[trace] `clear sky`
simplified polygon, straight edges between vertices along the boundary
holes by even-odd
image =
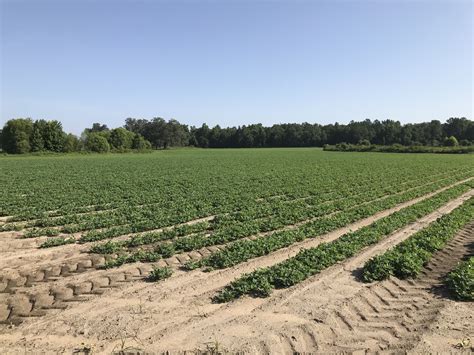
[[[10,118],[23,117],[54,119],[62,121],[66,131],[77,133],[94,122],[106,123],[110,127],[122,126],[126,117],[149,118],[156,117],[173,118],[190,125],[208,124],[226,126],[261,122],[266,125],[283,122],[344,123],[352,120],[392,118],[407,123],[461,116],[473,118],[473,5],[472,1],[339,1],[222,1],[44,0],[1,0],[1,125]]]

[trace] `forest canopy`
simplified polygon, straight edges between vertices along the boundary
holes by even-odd
[[[0,142],[3,152],[18,154],[33,152],[75,152],[79,151],[104,152],[123,152],[137,150],[161,149],[190,146],[206,148],[277,147],[319,147],[344,143],[355,145],[372,145],[388,146],[396,144],[406,146],[468,146],[474,144],[474,122],[466,118],[449,118],[444,124],[435,119],[429,122],[401,124],[398,120],[376,120],[352,121],[347,124],[287,123],[274,125],[267,127],[260,124],[255,124],[223,128],[218,125],[211,128],[206,123],[199,127],[185,125],[172,118],[167,121],[163,118],[156,117],[149,120],[140,118],[127,118],[123,127],[109,129],[106,124],[94,123],[91,128],[85,128],[80,137],[64,132],[61,122],[54,120],[33,120],[29,118],[20,118],[7,121],[0,133]]]

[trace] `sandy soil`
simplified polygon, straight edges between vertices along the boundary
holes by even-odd
[[[437,254],[420,277],[413,281],[388,280],[380,283],[364,284],[357,279],[359,269],[368,259],[407,238],[443,214],[448,213],[474,194],[470,191],[437,211],[398,231],[376,245],[368,248],[353,258],[334,266],[294,287],[276,291],[267,299],[244,298],[227,304],[213,304],[210,300],[217,290],[241,275],[258,267],[272,265],[294,255],[302,248],[314,247],[322,242],[336,239],[348,231],[357,229],[422,199],[413,200],[333,232],[249,261],[227,270],[218,270],[208,273],[197,270],[185,273],[177,267],[188,259],[202,257],[206,252],[184,254],[163,262],[176,268],[172,277],[159,283],[142,282],[152,266],[143,264],[127,265],[114,270],[98,270],[104,258],[78,254],[75,244],[47,251],[32,249],[33,256],[26,262],[2,270],[3,278],[0,285],[0,326],[0,353],[49,352],[71,352],[90,348],[96,353],[108,353],[125,348],[134,348],[152,352],[217,349],[221,351],[245,351],[251,353],[333,352],[376,351],[443,352],[470,351],[467,339],[474,342],[473,304],[450,301],[440,286],[442,278],[462,257],[471,253],[474,241],[474,224],[469,225],[451,241],[446,250]],[[464,349],[457,348],[464,338]]]

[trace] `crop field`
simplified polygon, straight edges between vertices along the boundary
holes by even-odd
[[[234,352],[265,353],[377,351],[381,350],[417,352],[471,350],[474,334],[472,312],[473,283],[471,270],[474,240],[474,155],[401,154],[332,152],[304,149],[187,149],[138,154],[79,155],[0,157],[0,351],[109,353],[122,351],[173,352]]]

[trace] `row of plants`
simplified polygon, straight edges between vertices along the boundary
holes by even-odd
[[[73,233],[92,229],[113,227],[123,224],[136,223],[145,227],[156,229],[155,225],[164,226],[167,220],[173,223],[177,214],[189,215],[189,219],[241,210],[246,210],[256,205],[255,199],[277,193],[296,198],[320,194],[326,191],[355,187],[369,183],[384,181],[389,184],[401,182],[407,178],[416,179],[430,176],[440,172],[433,169],[434,164],[425,164],[419,169],[395,169],[391,166],[387,169],[378,169],[369,162],[364,161],[352,170],[337,164],[331,164],[330,168],[334,175],[329,180],[323,176],[324,164],[317,163],[322,168],[321,172],[310,169],[298,171],[302,166],[298,166],[291,171],[280,171],[276,174],[265,174],[264,178],[250,179],[245,175],[246,181],[238,180],[233,184],[233,190],[228,189],[232,186],[220,185],[218,179],[207,181],[181,181],[189,178],[181,172],[175,181],[160,173],[156,178],[161,178],[163,182],[151,189],[151,182],[155,177],[147,173],[138,180],[127,178],[120,180],[114,176],[118,170],[113,170],[113,176],[108,175],[102,188],[91,193],[89,187],[99,185],[103,176],[91,162],[96,163],[96,158],[92,159],[78,159],[81,170],[77,171],[72,167],[66,171],[54,160],[47,171],[41,171],[41,159],[32,162],[39,174],[34,180],[27,175],[16,180],[17,184],[12,186],[5,185],[5,202],[9,200],[12,208],[35,206],[38,197],[42,194],[42,199],[35,210],[49,216],[27,224],[33,227],[44,228],[58,226],[61,233]],[[52,212],[44,211],[51,199],[64,205]],[[103,158],[104,174],[113,167],[111,158]],[[30,191],[17,191],[23,180],[30,181]],[[52,180],[57,183],[53,186],[49,186],[46,179],[49,174],[57,173]],[[457,167],[450,172],[468,172],[469,168],[466,166],[461,168]],[[130,174],[130,168],[125,164],[118,169]],[[155,158],[136,156],[134,160],[146,160]],[[129,157],[124,156],[119,162],[129,163]],[[157,223],[146,223],[151,218],[157,218]],[[248,175],[260,172],[254,169],[248,171]],[[83,200],[78,195],[88,191]],[[45,229],[46,235],[53,235],[52,231]],[[70,179],[73,183],[68,185],[64,178]],[[193,166],[193,172],[201,170]],[[243,174],[237,174],[237,179],[241,178]],[[74,182],[79,176],[82,180]],[[131,166],[137,165],[131,160]],[[10,186],[17,190],[10,191]],[[40,236],[40,231],[33,235]],[[76,208],[77,213],[70,212]],[[295,185],[287,183],[291,180]],[[43,194],[48,189],[49,194]]]
[[[99,156],[64,158],[43,157],[39,159],[25,158],[13,158],[5,159],[0,177],[4,193],[0,198],[0,215],[13,216],[12,220],[29,220],[35,218],[58,216],[113,208],[117,206],[140,205],[162,201],[175,201],[184,200],[203,203],[215,209],[242,206],[257,199],[277,194],[282,195],[295,196],[323,190],[327,187],[334,186],[334,180],[339,180],[340,186],[348,172],[342,161],[330,163],[321,158],[320,154],[306,155],[302,152],[250,152],[238,155],[225,152],[212,153],[208,152],[165,152],[144,156],[128,156],[103,157]],[[326,181],[318,169],[328,169],[329,165],[335,174],[335,179]],[[360,174],[361,178],[376,175],[374,170],[363,169]],[[272,174],[267,174],[259,169],[271,167]],[[295,185],[286,183],[291,178]],[[356,171],[348,173],[360,173]]]
[[[263,255],[305,239],[318,236],[344,226],[411,199],[422,196],[435,190],[440,186],[431,186],[409,191],[396,195],[391,195],[378,201],[372,201],[363,206],[356,204],[344,210],[313,220],[293,229],[278,231],[266,236],[251,240],[243,239],[239,234],[198,234],[177,239],[169,243],[161,243],[150,249],[142,249],[121,253],[115,258],[109,258],[105,267],[116,267],[128,263],[150,261],[155,261],[161,258],[166,258],[181,252],[187,252],[215,245],[229,244],[219,251],[212,253],[209,257],[196,261],[189,262],[184,266],[189,270],[204,266],[211,268],[223,268],[232,266],[252,258]],[[474,185],[474,181],[457,186],[460,191],[465,191]]]
[[[71,233],[79,231],[107,227],[111,228],[90,231],[81,238],[81,242],[94,241],[111,238],[122,235],[160,228],[166,225],[181,223],[191,215],[197,215],[188,207],[184,216],[174,216],[174,220],[164,220],[164,212],[171,208],[170,204],[155,205],[146,207],[147,209],[139,213],[134,209],[117,209],[106,214],[91,216],[88,222],[74,225],[67,225],[61,229],[61,233]],[[275,216],[290,211],[295,215],[303,213],[307,210],[308,205],[320,204],[337,199],[342,199],[349,194],[359,193],[364,194],[367,190],[367,184],[371,185],[373,189],[390,189],[382,179],[375,179],[371,181],[361,181],[357,184],[353,183],[344,187],[334,188],[328,191],[322,191],[316,195],[300,197],[290,200],[284,199],[277,201],[267,201],[259,203],[248,204],[244,209],[233,212],[218,215],[213,222],[213,229],[217,230],[221,227],[227,227],[231,224],[235,225],[239,223],[248,227],[252,220],[267,217],[267,221],[262,223],[277,223]],[[394,185],[399,190],[406,184],[408,188],[415,185],[418,181],[426,181],[427,177],[415,180],[405,179],[398,182]],[[43,230],[34,230],[28,233],[29,236],[38,236],[51,233],[51,229],[47,228]],[[429,180],[434,181],[438,176],[429,176]],[[464,172],[460,178],[467,176]],[[207,214],[202,212],[200,218]],[[442,177],[449,176],[445,172]],[[278,218],[284,219],[283,215]],[[302,216],[299,220],[306,217]]]
[[[278,204],[271,204],[271,209],[268,208],[268,204],[257,209],[253,208],[249,208],[244,211],[240,211],[218,216],[213,220],[210,229],[218,231],[222,228],[227,229],[222,233],[228,233],[230,228],[234,230],[245,229],[250,232],[253,228],[254,232],[272,230],[290,223],[295,223],[310,218],[312,209],[309,209],[308,203],[320,204],[333,201],[328,200],[330,196],[335,197],[335,191],[317,196],[310,196],[303,199],[286,201],[282,201]],[[145,230],[161,228],[163,223],[156,224],[156,220],[148,219],[144,224],[128,225],[118,225],[107,229],[91,231],[82,235],[78,242],[83,243],[103,240],[132,233],[137,233]],[[374,183],[373,189],[385,190],[387,192],[397,192],[404,188],[410,188],[420,183],[416,181],[406,181],[391,187],[379,182],[380,186]],[[261,221],[248,222],[249,216],[255,217],[264,216],[269,213],[272,214]],[[352,189],[360,195],[367,193],[368,188],[367,186]],[[337,196],[338,199],[344,199],[347,189],[339,189]],[[462,176],[450,177],[448,182],[465,177],[465,173]],[[55,236],[54,230],[46,230],[46,234],[50,236]],[[292,219],[289,219],[288,214],[293,215]],[[259,225],[252,227],[251,223]],[[425,179],[419,181],[426,183]],[[36,232],[33,236],[39,236]],[[24,236],[31,236],[28,233]],[[276,213],[280,215],[275,217]],[[243,220],[247,222],[239,222]]]
[[[263,232],[267,232],[283,228],[289,225],[330,214],[338,211],[342,211],[352,207],[371,202],[376,199],[384,197],[389,193],[400,193],[404,188],[415,189],[415,181],[410,184],[400,184],[393,187],[384,187],[368,192],[366,187],[362,192],[358,191],[353,197],[339,198],[333,201],[325,201],[316,206],[303,205],[287,205],[287,209],[280,211],[279,215],[242,222],[240,220],[241,215],[238,216],[239,220],[231,224],[232,219],[226,219],[226,223],[219,222],[216,227],[215,219],[210,223],[194,225],[190,230],[189,226],[185,228],[179,227],[182,231],[186,231],[189,233],[176,233],[175,229],[159,232],[150,232],[133,236],[130,240],[122,241],[109,241],[103,246],[99,244],[91,248],[91,252],[106,254],[115,253],[121,249],[151,244],[161,241],[172,239],[179,236],[185,236],[192,240],[191,245],[203,245],[195,241],[199,239],[214,239],[215,243],[235,240]],[[86,238],[81,238],[81,242],[97,241],[104,237],[111,238],[109,234],[104,232],[88,234]],[[185,251],[190,248],[180,240],[172,246],[174,250]],[[208,233],[196,235],[186,235],[205,231]],[[212,234],[211,238],[207,235]]]
[[[100,244],[99,243],[94,245],[90,248],[90,253],[105,254],[112,254],[124,248],[131,248],[139,246],[176,238],[182,236],[188,235],[201,232],[208,230],[210,226],[210,222],[199,222],[201,223],[189,224],[175,227],[170,229],[157,232],[149,232],[133,236],[129,239],[118,241],[112,241],[110,240],[104,243]]]
[[[311,276],[316,274],[333,265],[355,255],[366,247],[376,243],[390,234],[408,224],[434,211],[452,199],[457,197],[469,190],[472,186],[464,184],[449,189],[396,212],[354,232],[347,233],[333,242],[322,243],[316,247],[300,251],[297,255],[270,267],[256,270],[237,279],[218,292],[213,299],[216,302],[226,302],[240,297],[247,294],[257,297],[267,297],[274,288],[286,288],[301,282]],[[246,260],[247,256],[241,259]]]
[[[474,197],[467,202],[457,208],[449,214],[441,217],[422,230],[418,232],[388,251],[369,260],[364,266],[362,275],[362,279],[366,282],[378,281],[386,279],[393,276],[403,279],[416,277],[431,258],[435,252],[444,248],[448,241],[452,239],[463,226],[474,218]]]
[[[209,269],[222,268],[226,268],[256,257],[265,255],[303,240],[321,235],[368,217],[380,211],[387,209],[411,199],[422,196],[431,191],[422,189],[416,191],[406,192],[400,195],[392,196],[380,201],[374,202],[362,207],[359,206],[337,215],[312,222],[304,225],[299,228],[294,230],[278,232],[271,235],[253,240],[242,240],[229,245],[224,248],[197,262],[190,262],[187,268],[193,268],[205,266]],[[474,185],[474,181],[468,183],[456,186],[454,191],[464,192]]]
[[[449,273],[446,279],[446,283],[448,287],[454,295],[456,299],[464,301],[474,301],[474,257],[470,257],[469,259],[458,264],[458,265],[454,270]]]
[[[329,155],[315,149],[283,150],[239,151],[237,155],[234,151],[167,151],[144,155],[44,157],[4,157],[0,174],[2,192],[0,199],[0,216],[12,216],[10,222],[44,218],[44,228],[65,225],[71,231],[77,231],[75,224],[89,221],[89,216],[73,217],[72,224],[62,217],[85,213],[110,210],[141,206],[149,204],[169,202],[167,208],[156,212],[164,220],[179,213],[181,206],[190,212],[190,220],[203,215],[214,215],[244,210],[256,204],[256,200],[281,195],[295,198],[316,195],[322,192],[383,180],[390,185],[407,178],[418,179],[442,172],[456,174],[473,170],[471,157],[463,156],[426,156],[422,159],[417,156],[388,156]],[[91,223],[100,225],[109,221],[108,212]],[[118,219],[113,223],[122,222],[125,219],[111,216]]]
[[[60,233],[71,233],[109,227],[122,227],[121,231],[126,229],[130,230],[134,228],[131,224],[145,221],[150,225],[150,220],[159,223],[158,218],[162,218],[176,205],[185,206],[189,214],[193,208],[186,205],[186,201],[180,201],[162,198],[152,203],[137,205],[126,204],[110,206],[106,209],[53,217],[45,217],[21,223],[7,223],[0,227],[2,231],[19,230],[26,228],[32,228],[25,233],[25,237],[54,236]],[[303,199],[312,203],[316,203],[342,196],[343,190],[348,191],[355,189],[366,183],[380,183],[379,178],[365,181],[353,182],[341,188],[334,185],[328,190],[323,189],[315,195],[304,194],[296,196],[287,196],[279,200],[264,200],[245,205],[245,209],[220,215],[216,220],[216,224],[224,224],[234,220],[245,221],[272,214],[286,204],[296,203]],[[112,231],[105,230],[104,233],[112,234]]]

